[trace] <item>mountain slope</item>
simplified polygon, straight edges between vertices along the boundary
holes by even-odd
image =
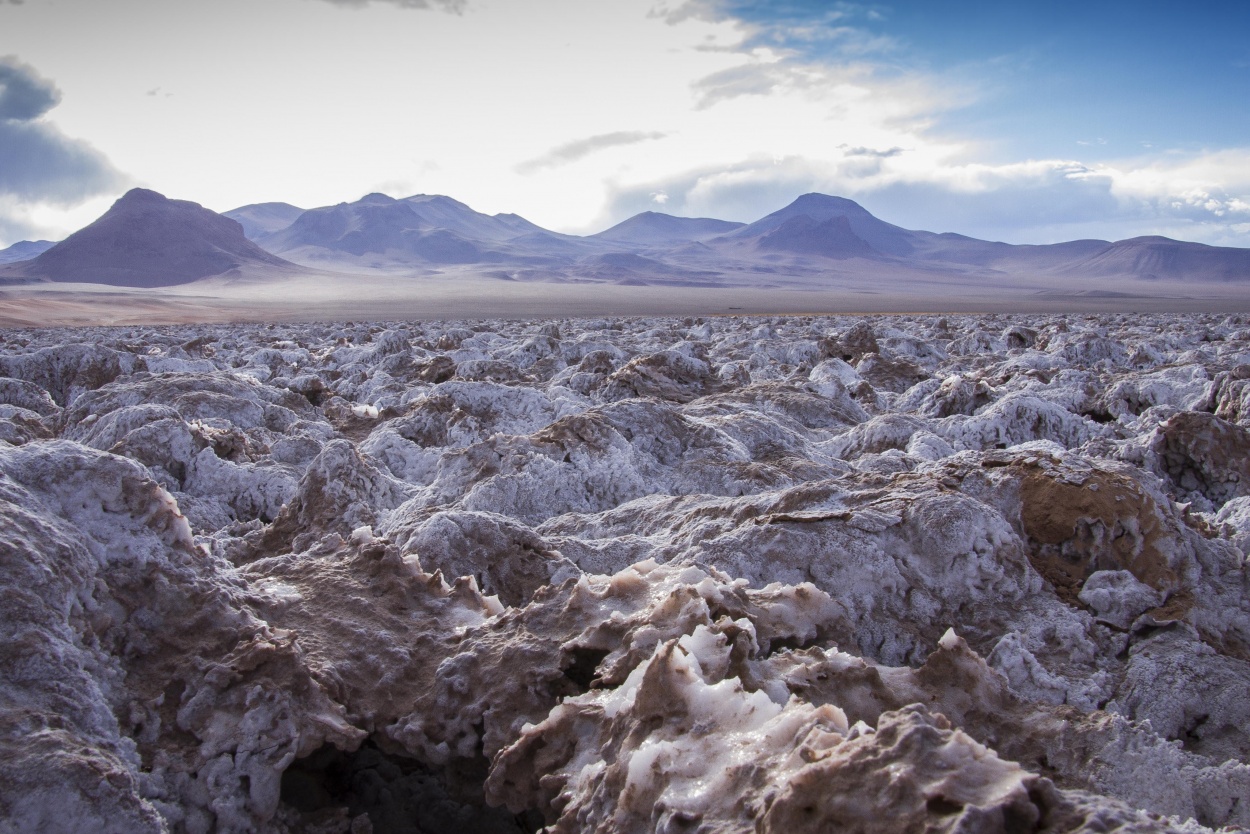
[[[733,240],[759,240],[797,218],[806,218],[820,224],[840,218],[845,222],[845,228],[840,223],[826,227],[827,232],[837,235],[846,235],[845,229],[879,253],[893,256],[906,257],[915,251],[919,239],[931,233],[909,231],[880,220],[856,203],[848,199],[815,193],[810,193],[801,196],[787,206],[728,235]],[[812,248],[811,242],[796,243],[801,252]]]
[[[671,245],[702,240],[741,229],[745,224],[707,218],[689,218],[648,211],[634,216],[604,231],[590,236],[592,239],[612,243],[646,246]]]
[[[0,264],[5,264],[28,260],[36,257],[54,246],[56,242],[47,240],[33,241],[24,240],[13,244],[7,248],[0,250]]]
[[[775,228],[759,236],[756,240],[756,247],[763,251],[810,255],[839,259],[858,257],[872,257],[879,254],[867,241],[855,234],[847,217],[840,215],[821,220],[805,215],[797,215],[788,218]]]
[[[95,283],[135,287],[156,287],[176,285],[228,272],[243,267],[294,267],[245,238],[241,224],[189,201],[172,200],[147,189],[133,189],[117,200],[103,216],[31,260],[8,266],[0,274],[2,278]]]
[[[1062,270],[1068,274],[1108,278],[1125,276],[1150,280],[1182,279],[1199,276],[1203,279],[1219,281],[1250,280],[1250,250],[1179,241],[1159,236],[1146,236],[1116,242],[1090,256],[1065,265]]]
[[[288,227],[305,209],[283,202],[268,202],[247,205],[221,213],[226,217],[237,221],[242,225],[245,236],[254,241],[262,237]]]
[[[503,214],[492,216],[482,214],[448,197],[419,195],[401,201],[383,194],[370,194],[356,202],[306,210],[286,228],[258,239],[266,249],[304,263],[322,263],[334,260],[380,262],[403,264],[463,265],[535,262],[533,251],[509,252],[503,244],[510,239],[528,238],[522,249],[533,250],[533,237],[552,234],[516,215]]]
[[[464,238],[491,241],[505,241],[521,235],[548,231],[515,214],[504,214],[488,215],[475,211],[468,206],[449,197],[438,195],[415,195],[400,201],[409,207],[425,226],[451,231]]]

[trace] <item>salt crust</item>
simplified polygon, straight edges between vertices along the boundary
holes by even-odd
[[[0,701],[0,831],[363,831],[368,819],[296,809],[282,799],[282,773],[326,745],[353,751],[366,741],[456,781],[481,771],[484,800],[544,819],[553,831],[1006,831],[1186,831],[1250,827],[1250,588],[1245,557],[1250,535],[1250,329],[1237,317],[1032,316],[490,322],[6,331],[0,344],[0,583],[4,699]]]

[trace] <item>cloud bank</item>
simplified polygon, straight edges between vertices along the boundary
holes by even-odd
[[[60,102],[60,93],[53,83],[13,56],[0,57],[0,233],[8,239],[35,229],[28,218],[31,209],[38,204],[72,205],[90,197],[120,188],[124,179],[104,156],[86,143],[66,136],[55,126],[41,119]]]
[[[607,217],[623,217],[654,208],[653,194],[666,194],[666,213],[753,220],[788,203],[801,193],[816,191],[853,198],[884,220],[907,228],[956,233],[1015,243],[1045,243],[1094,237],[1116,240],[1150,233],[1235,247],[1248,245],[1250,230],[1250,148],[1201,153],[1164,160],[1133,159],[1090,166],[1074,160],[1041,160],[996,164],[948,161],[939,165],[909,158],[910,151],[864,153],[854,146],[837,159],[758,156],[730,165],[696,168],[646,182],[617,185],[610,194]]]

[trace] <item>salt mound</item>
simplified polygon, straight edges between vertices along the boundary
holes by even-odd
[[[994,317],[666,319],[180,327],[6,332],[0,342],[0,648],[6,671],[0,703],[0,830],[209,832],[556,831],[1197,831],[1250,828],[1250,613],[1247,391],[1250,328],[1239,317]]]

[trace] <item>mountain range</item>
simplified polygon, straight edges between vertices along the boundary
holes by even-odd
[[[835,279],[868,281],[887,292],[891,282],[1056,288],[1085,291],[1114,290],[1144,282],[1210,283],[1250,282],[1250,249],[1211,246],[1159,237],[1142,237],[1119,241],[1082,240],[1046,245],[1012,245],[953,234],[908,230],[881,220],[850,199],[813,193],[802,195],[789,205],[748,224],[644,212],[595,235],[579,236],[551,232],[515,214],[485,215],[447,196],[418,195],[402,199],[372,193],[354,202],[309,209],[278,202],[247,205],[220,215],[189,201],[168,199],[153,191],[135,188],[117,201],[100,219],[58,243],[24,241],[0,252],[0,282],[59,281],[150,287],[184,284],[206,278],[320,272],[430,275],[464,272],[511,281],[576,282],[646,285],[820,288]]]

